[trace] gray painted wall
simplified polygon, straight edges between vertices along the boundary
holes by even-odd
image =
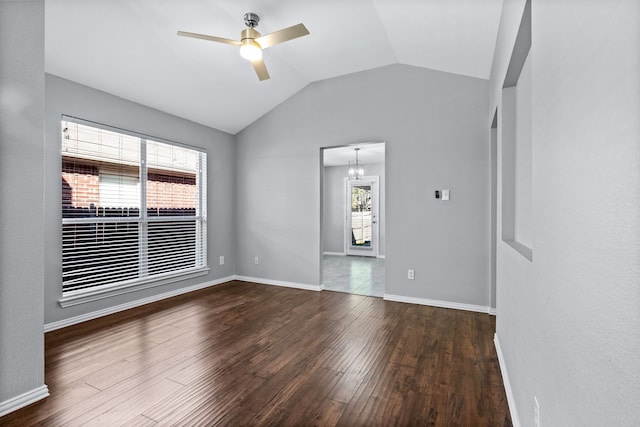
[[[331,166],[323,168],[323,225],[322,229],[323,241],[323,252],[345,253],[345,242],[344,225],[346,212],[345,207],[345,179],[348,175],[348,166]],[[384,163],[372,163],[365,165],[365,176],[379,176],[379,210],[378,221],[379,227],[378,252],[379,256],[385,256],[385,172]]]
[[[630,426],[640,423],[640,285],[640,111],[640,60],[637,42],[640,38],[640,4],[635,0],[621,0],[614,2],[590,2],[588,7],[582,7],[573,1],[534,1],[532,5],[532,143],[533,151],[532,184],[533,208],[531,240],[536,254],[532,263],[498,238],[497,311],[497,333],[521,425],[534,426],[534,395],[540,403],[540,425],[600,426],[605,425]],[[491,82],[491,111],[499,104],[501,88],[525,1],[520,0],[504,1]],[[488,128],[492,120],[488,113],[486,123]]]
[[[233,136],[114,96],[52,75],[46,74],[46,125],[45,134],[46,146],[44,163],[45,187],[45,278],[45,323],[53,322],[184,287],[234,275],[234,257],[235,252],[233,230],[235,145]],[[208,263],[210,270],[208,275],[76,306],[61,308],[57,302],[61,297],[61,248],[60,121],[63,114],[101,123],[206,149],[208,164]],[[221,255],[225,255],[225,265],[220,266],[218,260]]]
[[[320,148],[375,140],[386,142],[386,291],[390,294],[488,306],[490,297],[490,173],[490,144],[485,119],[487,115],[488,81],[403,65],[393,65],[311,84],[237,135],[237,273],[241,275],[306,284],[320,285]],[[451,188],[451,202],[433,199],[433,190]],[[406,280],[409,267],[415,269],[415,281]],[[254,255],[262,259],[259,265],[254,264]]]
[[[348,166],[331,166],[323,168],[323,192],[322,196],[323,220],[322,232],[323,242],[323,252],[345,253],[344,236],[345,206],[345,178],[348,173]]]
[[[0,104],[2,111],[0,118],[0,240],[0,352],[0,405],[10,399],[44,385],[43,288],[44,273],[43,269],[44,243],[41,236],[44,232],[43,207],[44,178],[42,170],[44,146],[43,140],[44,114],[44,1],[2,1],[0,5]]]

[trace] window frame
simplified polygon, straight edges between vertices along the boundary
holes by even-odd
[[[168,272],[150,275],[145,275],[148,265],[143,266],[140,270],[137,278],[108,284],[96,285],[92,287],[63,292],[62,287],[62,273],[61,277],[61,288],[62,296],[58,301],[63,308],[150,288],[207,275],[209,271],[207,252],[207,200],[208,196],[207,173],[207,150],[170,140],[123,129],[63,114],[59,123],[67,122],[113,132],[140,139],[140,177],[139,181],[140,191],[140,202],[139,217],[108,217],[64,218],[60,209],[61,221],[61,226],[75,224],[88,224],[121,222],[126,223],[138,223],[140,231],[140,244],[148,250],[148,225],[154,223],[188,221],[195,220],[196,230],[195,251],[199,253],[202,264],[194,267]],[[198,169],[196,174],[197,202],[195,216],[148,216],[147,211],[147,141],[155,142],[192,150],[198,153]],[[60,145],[60,165],[63,158],[62,141],[63,137],[61,134]],[[143,262],[148,264],[148,258]]]

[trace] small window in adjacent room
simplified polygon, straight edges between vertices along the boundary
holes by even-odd
[[[123,133],[119,130],[78,120],[65,119],[61,122],[62,136],[62,307],[83,302],[89,296],[108,295],[114,291],[133,290],[206,272],[206,229],[207,225],[206,204],[206,152],[165,141],[152,140],[140,135]]]

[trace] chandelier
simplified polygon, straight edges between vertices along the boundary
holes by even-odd
[[[359,161],[358,154],[360,148],[355,148],[355,161],[349,161],[348,166],[349,164],[349,179],[362,179],[364,176],[364,162]]]

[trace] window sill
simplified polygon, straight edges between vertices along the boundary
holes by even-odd
[[[87,303],[127,293],[134,292],[167,284],[189,279],[206,275],[209,271],[209,267],[203,267],[181,272],[169,274],[158,277],[142,279],[131,283],[125,283],[96,290],[89,290],[75,291],[72,295],[64,296],[59,300],[59,304],[63,308]]]
[[[511,247],[517,252],[528,260],[528,261],[533,262],[533,254],[532,249],[521,243],[517,241],[513,240],[503,240],[505,243]]]

